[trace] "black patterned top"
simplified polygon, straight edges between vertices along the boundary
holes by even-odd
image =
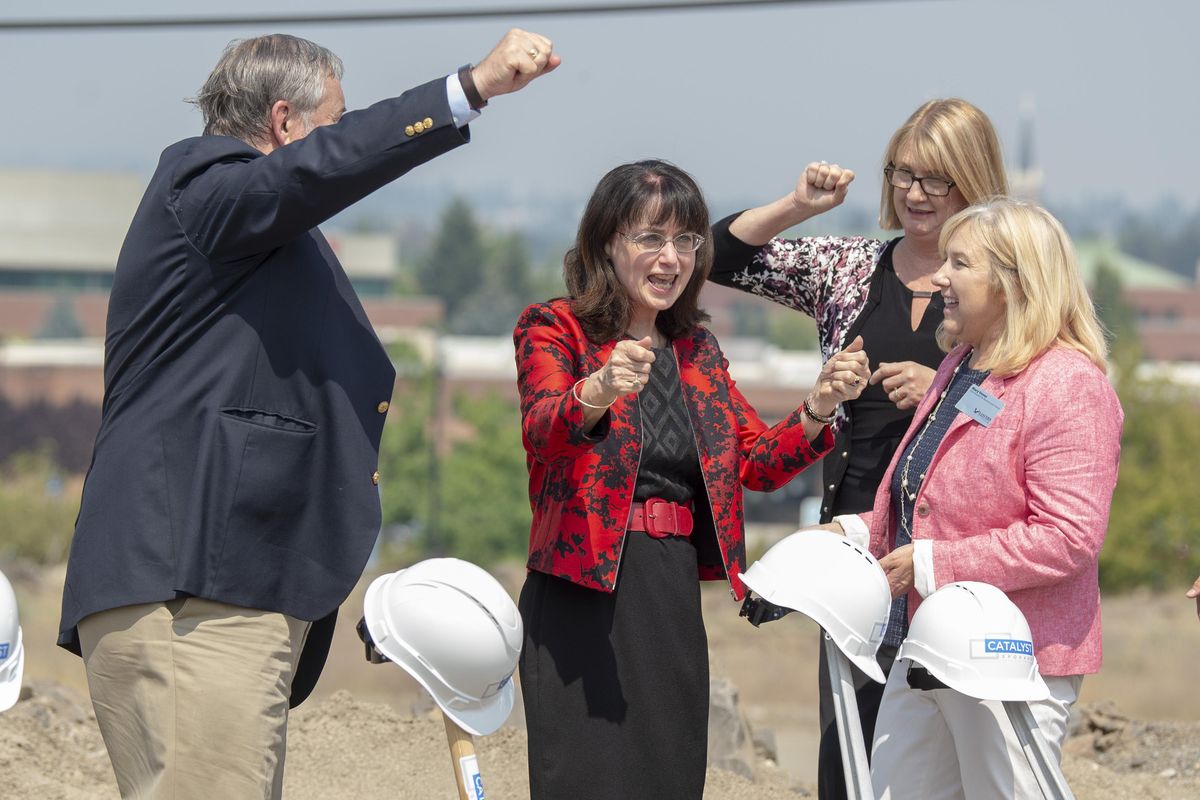
[[[634,495],[636,502],[655,497],[682,504],[704,490],[697,450],[682,392],[682,388],[672,348],[652,348],[656,358],[652,365],[650,378],[638,397],[642,423],[642,448]]]

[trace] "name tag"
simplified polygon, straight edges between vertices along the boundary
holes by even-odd
[[[1004,403],[985,390],[976,385],[972,385],[964,395],[956,404],[956,408],[985,427],[989,427],[995,416],[1003,409]]]

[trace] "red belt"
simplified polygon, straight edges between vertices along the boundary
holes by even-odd
[[[650,498],[643,502],[633,502],[628,529],[634,531],[643,531],[654,538],[663,538],[671,536],[687,537],[693,532],[693,517],[689,505],[678,504],[658,498]]]

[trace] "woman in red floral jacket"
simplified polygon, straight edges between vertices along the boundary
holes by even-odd
[[[728,579],[735,599],[745,593],[737,576],[745,566],[741,487],[770,492],[824,455],[834,441],[828,427],[839,402],[857,397],[870,374],[860,340],[829,359],[803,405],[776,426],[767,427],[735,387],[716,339],[705,328],[697,297],[711,267],[707,207],[692,177],[664,161],[644,161],[615,168],[600,181],[583,215],[575,246],[563,260],[569,297],[527,307],[514,332],[533,513],[528,579],[519,598],[526,636],[520,666],[528,733],[531,798],[701,798],[706,770],[708,659],[697,579]]]

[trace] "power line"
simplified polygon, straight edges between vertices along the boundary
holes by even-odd
[[[0,21],[0,32],[19,31],[68,31],[249,26],[356,24],[372,23],[444,21],[525,16],[563,16],[715,9],[776,5],[827,5],[839,2],[859,2],[863,0],[688,0],[684,2],[667,2],[628,4],[614,3],[585,3],[565,5],[512,6],[501,8],[416,11],[376,12],[265,16],[164,17],[30,19]]]

